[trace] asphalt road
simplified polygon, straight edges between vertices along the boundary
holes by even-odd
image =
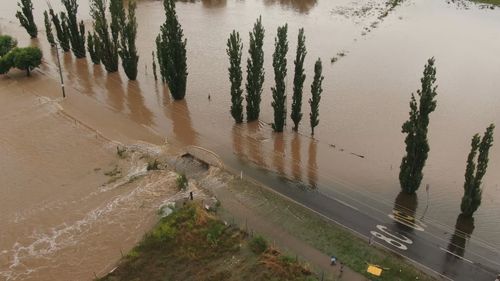
[[[394,207],[390,208],[377,204],[369,198],[354,198],[341,192],[335,192],[335,186],[327,189],[319,183],[316,190],[301,187],[301,184],[287,179],[277,174],[258,167],[250,162],[239,159],[234,155],[224,155],[223,159],[226,165],[237,171],[244,171],[245,176],[253,179],[284,195],[323,216],[332,222],[342,225],[361,236],[399,254],[446,280],[467,281],[494,281],[499,269],[500,259],[500,254],[486,244],[471,238],[467,234],[467,222],[461,222],[462,227],[452,233],[444,230],[439,224],[415,219],[411,210],[401,208],[397,203],[400,197],[396,198]]]

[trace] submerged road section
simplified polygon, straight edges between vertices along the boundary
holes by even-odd
[[[394,208],[390,209],[385,206],[379,206],[369,198],[355,198],[340,192],[335,192],[336,188],[329,186],[329,195],[321,192],[326,188],[318,184],[317,189],[303,188],[303,184],[289,180],[278,174],[261,168],[249,161],[243,161],[233,154],[222,155],[222,157],[227,166],[238,171],[244,171],[245,177],[249,177],[324,217],[333,223],[341,225],[356,234],[367,239],[367,243],[371,241],[404,257],[425,271],[446,280],[467,281],[490,281],[494,280],[499,267],[500,255],[497,250],[486,243],[472,238],[467,233],[467,222],[458,223],[464,219],[458,218],[457,225],[466,225],[456,229],[452,235],[436,222],[417,219],[411,209],[398,204],[404,194],[398,195]]]

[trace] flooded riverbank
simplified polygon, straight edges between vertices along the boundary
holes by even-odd
[[[173,102],[165,88],[153,80],[151,69],[151,53],[158,30],[164,19],[161,1],[139,1],[138,8],[140,65],[139,81],[130,83],[122,73],[107,75],[102,67],[91,65],[90,60],[76,60],[70,53],[63,55],[64,77],[76,95],[84,95],[95,99],[102,105],[183,145],[196,144],[212,149],[228,162],[237,163],[236,159],[253,162],[264,168],[279,172],[308,186],[322,186],[320,192],[341,191],[351,197],[366,200],[382,209],[393,207],[400,189],[397,177],[404,146],[401,124],[407,119],[410,93],[417,91],[425,60],[432,56],[436,57],[438,93],[438,107],[431,117],[429,132],[430,155],[424,173],[424,184],[430,184],[428,201],[424,187],[419,190],[414,212],[434,223],[454,228],[458,217],[467,155],[472,134],[483,131],[489,123],[499,124],[500,57],[496,54],[500,46],[500,9],[479,9],[474,6],[464,9],[442,1],[405,1],[382,20],[378,20],[379,10],[367,11],[365,16],[338,14],[339,9],[363,11],[365,5],[349,1],[205,1],[190,3],[178,2],[177,11],[188,41],[188,90],[185,102]],[[290,126],[284,134],[274,135],[267,123],[272,122],[271,98],[273,41],[277,25],[289,23],[290,50],[288,59],[291,72],[298,27],[305,27],[307,48],[305,90],[309,90],[314,59],[321,57],[324,63],[324,93],[320,108],[320,123],[314,140],[310,138],[308,122],[303,122],[299,135],[292,134]],[[265,49],[266,83],[263,96],[261,123],[234,126],[229,114],[230,101],[225,44],[230,30],[235,29],[242,33],[246,57],[248,42],[248,32],[258,15],[262,15],[266,30]],[[472,239],[479,239],[496,249],[500,248],[498,215],[500,211],[500,145],[495,144],[490,153],[490,165],[484,181],[483,203],[475,217]],[[15,3],[11,2],[0,12],[1,30],[18,38],[21,46],[29,41],[26,34],[14,22]],[[42,35],[37,44],[43,48],[46,62],[42,68],[47,77],[58,81],[53,53]],[[79,1],[81,18],[89,25],[88,1]],[[37,23],[42,26],[42,14],[45,3],[36,2]],[[339,53],[347,54],[332,65],[328,62]],[[288,75],[287,85],[291,96],[292,74]],[[383,1],[374,1],[372,7],[384,7]],[[308,116],[309,110],[304,102],[304,117]],[[379,21],[376,27],[366,31],[375,21]],[[53,1],[54,8],[59,9],[58,1]]]

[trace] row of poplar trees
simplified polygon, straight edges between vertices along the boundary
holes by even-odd
[[[72,51],[76,58],[85,58],[88,49],[93,64],[102,64],[109,73],[118,71],[119,57],[121,58],[123,69],[129,79],[134,81],[137,77],[137,68],[139,58],[136,47],[137,23],[135,15],[136,5],[134,1],[129,1],[127,12],[125,11],[122,0],[110,0],[109,9],[111,17],[110,24],[106,18],[107,0],[92,0],[90,5],[94,31],[86,36],[84,22],[77,19],[78,7],[77,0],[61,0],[65,10],[57,14],[49,4],[49,11],[44,11],[44,22],[47,38],[52,47],[58,44],[64,52]],[[20,9],[16,15],[21,24],[32,38],[37,38],[38,30],[34,21],[32,0],[22,0],[18,5]],[[52,27],[54,27],[56,37],[53,33]]]
[[[405,141],[406,147],[406,154],[403,158],[400,168],[399,178],[401,187],[404,192],[411,194],[415,193],[421,184],[423,177],[423,171],[430,149],[427,137],[429,121],[429,115],[436,109],[437,103],[435,97],[437,96],[436,75],[435,58],[430,58],[425,66],[421,83],[421,89],[417,90],[418,101],[414,94],[411,94],[409,119],[402,125],[402,132],[407,134]],[[495,126],[492,124],[487,127],[482,139],[478,133],[472,137],[471,146],[471,150],[467,158],[464,187],[464,193],[461,204],[461,211],[464,216],[471,217],[481,204],[482,194],[482,180],[486,172],[489,159],[488,155],[493,142],[493,133]]]
[[[265,74],[263,45],[265,32],[260,16],[254,25],[253,31],[248,34],[250,38],[247,63],[246,100],[247,122],[258,120],[260,112],[260,106]],[[275,50],[273,56],[273,64],[275,85],[271,88],[273,99],[272,106],[274,110],[274,121],[272,125],[274,132],[282,132],[286,124],[286,85],[288,42],[287,38],[288,24],[278,27],[277,36],[275,40]],[[230,112],[236,123],[242,123],[244,119],[242,82],[243,78],[241,63],[243,44],[239,32],[234,30],[230,33],[227,43],[227,54],[229,58],[229,78],[231,85],[231,99],[232,103]],[[304,62],[307,52],[305,44],[304,28],[299,29],[295,62],[295,72],[293,84],[292,109],[290,116],[294,124],[293,130],[297,131],[302,117],[302,105],[303,87],[306,76],[304,69]],[[310,118],[311,134],[314,135],[314,129],[319,123],[319,103],[321,98],[323,77],[321,61],[319,57],[315,64],[315,73],[311,88],[311,97],[309,101],[311,108]]]

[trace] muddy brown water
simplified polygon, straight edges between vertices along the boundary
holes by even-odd
[[[163,84],[154,82],[151,67],[151,51],[164,16],[161,1],[139,1],[137,14],[139,24],[138,47],[141,55],[138,81],[129,83],[123,73],[107,74],[102,67],[91,65],[90,60],[77,60],[68,52],[62,58],[66,83],[82,94],[91,96],[102,104],[128,116],[134,121],[149,127],[181,144],[196,144],[212,149],[224,158],[239,157],[312,186],[322,186],[324,193],[336,190],[358,199],[369,198],[382,208],[393,207],[399,193],[398,169],[404,150],[404,137],[401,133],[401,124],[407,119],[410,94],[419,88],[419,82],[426,59],[436,57],[438,93],[438,107],[431,117],[429,132],[430,153],[424,172],[422,187],[418,192],[416,214],[438,224],[449,227],[451,233],[463,220],[458,216],[466,161],[472,135],[481,132],[491,123],[500,124],[500,55],[500,9],[480,9],[473,5],[466,9],[440,0],[405,1],[382,20],[377,18],[386,6],[382,1],[363,2],[351,1],[278,0],[218,1],[178,2],[177,10],[187,38],[189,71],[187,99],[174,103]],[[225,45],[229,33],[234,29],[242,33],[245,57],[248,45],[248,32],[260,14],[266,29],[265,50],[266,79],[262,102],[260,123],[234,125],[229,113],[230,102]],[[276,27],[285,23],[289,24],[288,87],[288,101],[290,105],[293,76],[293,62],[298,28],[304,27],[307,39],[305,97],[303,103],[304,116],[299,135],[293,134],[289,125],[284,134],[273,134],[268,124],[272,122],[271,94],[270,89],[273,79],[271,63]],[[483,184],[483,203],[475,215],[474,227],[467,236],[486,242],[496,249],[500,249],[500,145],[495,144],[490,152],[490,165]],[[325,81],[320,111],[320,123],[314,140],[309,137],[308,100],[314,60],[319,57],[323,60]],[[30,39],[15,24],[15,0],[1,5],[2,31],[14,34],[23,45]],[[32,43],[43,47],[46,62],[40,70],[57,81],[54,51],[49,48],[42,30],[40,38]],[[80,17],[90,26],[88,0],[80,1]],[[35,1],[37,23],[42,27],[45,1]],[[330,59],[340,53],[345,53],[332,65]],[[61,10],[58,1],[52,1],[55,10]],[[425,184],[430,184],[428,201],[425,190]]]

